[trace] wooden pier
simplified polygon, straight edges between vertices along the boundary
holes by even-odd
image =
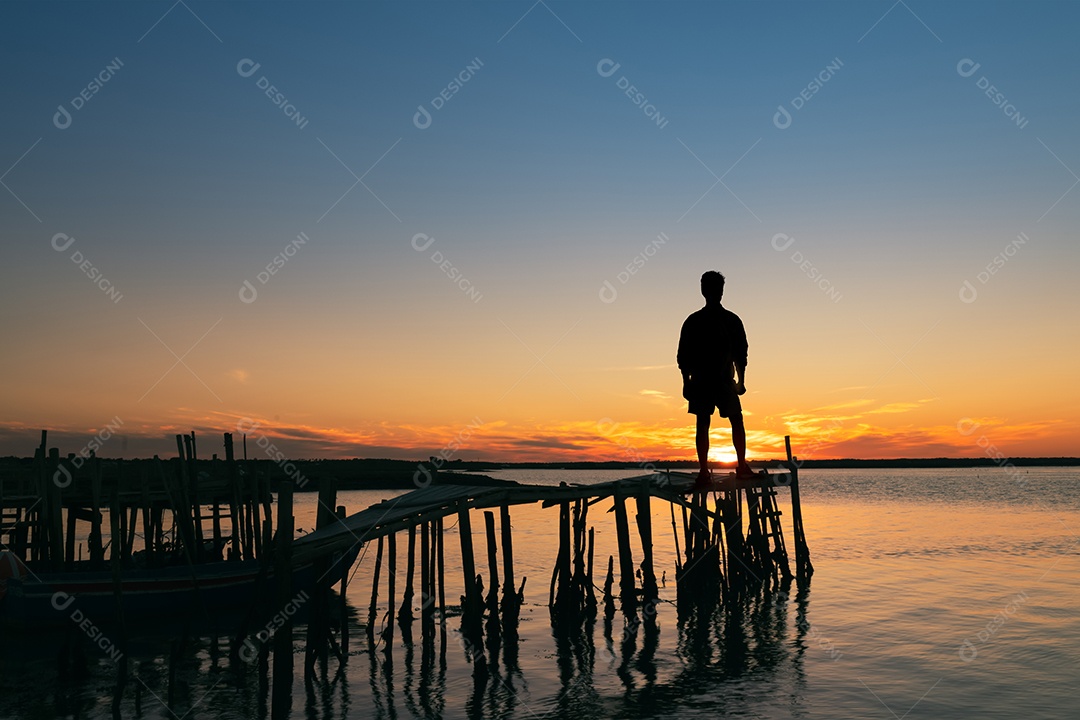
[[[797,464],[787,443],[787,462],[745,478],[723,473],[701,488],[691,473],[660,471],[592,485],[428,485],[348,515],[337,503],[333,483],[321,483],[316,530],[294,538],[292,481],[272,482],[268,463],[236,459],[231,435],[225,434],[225,459],[197,460],[195,435],[176,435],[177,458],[110,462],[93,457],[80,462],[47,449],[45,432],[28,475],[0,485],[0,548],[24,559],[28,576],[7,581],[22,601],[36,577],[41,593],[74,595],[76,602],[92,604],[93,596],[76,591],[79,580],[105,573],[111,602],[105,606],[120,648],[125,646],[125,622],[142,607],[124,591],[141,577],[176,587],[185,605],[207,609],[207,597],[240,599],[241,611],[226,631],[233,639],[233,656],[269,668],[268,656],[273,653],[274,716],[284,716],[290,704],[294,615],[301,607],[307,624],[304,676],[310,682],[333,654],[341,671],[349,657],[350,615],[346,600],[351,567],[362,548],[373,553],[370,601],[362,622],[369,652],[392,653],[396,625],[410,658],[416,620],[424,664],[447,651],[449,617],[461,614],[456,639],[481,678],[502,652],[509,663],[517,654],[518,624],[528,579],[515,568],[511,507],[532,504],[551,509],[556,547],[546,599],[555,636],[587,632],[601,613],[610,638],[612,618],[621,611],[629,623],[655,635],[656,607],[669,570],[674,574],[680,618],[705,604],[739,609],[754,598],[808,584],[813,570],[803,528]],[[447,603],[444,520],[457,523],[462,593]],[[670,531],[652,515],[657,502],[667,505],[675,554],[675,568],[657,567],[653,542]],[[605,523],[614,522],[616,553],[596,559],[596,514]],[[788,492],[790,518],[786,532],[777,497]],[[474,549],[473,520],[483,529],[484,547]],[[636,531],[640,557],[633,557],[632,533]],[[234,580],[222,594],[221,572]],[[87,536],[86,551],[75,541],[81,530]],[[18,605],[9,596],[5,612]]]

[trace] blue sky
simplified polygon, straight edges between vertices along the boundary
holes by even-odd
[[[435,420],[453,428],[480,413],[518,427],[602,416],[605,401],[633,414],[625,399],[646,388],[671,393],[678,377],[613,379],[608,396],[589,394],[607,367],[670,364],[679,322],[699,302],[695,278],[716,266],[729,276],[729,302],[754,329],[774,395],[765,406],[827,405],[827,393],[873,381],[904,348],[923,342],[924,366],[890,391],[897,402],[941,398],[942,419],[977,413],[1023,418],[1066,412],[1065,368],[1047,371],[1035,405],[1020,397],[1012,414],[985,405],[979,387],[1014,372],[1033,347],[1051,359],[1077,350],[1076,334],[1055,320],[1078,306],[1069,273],[1076,265],[1077,76],[1079,8],[1071,3],[871,2],[169,3],[5,3],[0,6],[4,109],[0,124],[3,329],[24,342],[3,360],[9,422],[87,428],[124,412],[151,428],[221,413],[263,412],[318,426],[329,389],[315,379],[340,378],[356,411],[334,410],[334,426],[377,427]],[[49,239],[65,232],[125,299],[115,304]],[[247,305],[236,294],[301,231],[309,238]],[[123,64],[60,130],[52,118],[117,57]],[[1031,238],[990,282],[975,276],[1022,231]],[[502,369],[518,398],[470,401]],[[625,284],[616,277],[660,232],[669,238]],[[484,299],[475,303],[429,256],[436,250]],[[992,83],[1027,122],[1020,129],[978,85]],[[258,86],[272,83],[307,122],[300,128]],[[146,390],[183,350],[199,339],[198,351],[149,395]],[[661,129],[621,89],[632,83],[666,121]],[[472,76],[436,111],[431,101],[463,71]],[[776,363],[793,343],[806,358],[798,373]],[[511,383],[553,344],[554,352],[519,389]],[[829,77],[799,110],[791,102],[824,71]],[[409,398],[395,409],[367,401],[388,382],[387,398]],[[956,298],[965,279],[981,290],[976,304]],[[605,280],[618,286],[616,303],[597,299]],[[409,244],[418,232],[436,239],[423,254]],[[838,303],[809,277],[809,267],[843,298]],[[995,334],[1023,339],[991,350],[984,343]],[[413,124],[418,105],[431,111],[430,128]],[[773,249],[778,232],[796,239],[784,252]],[[783,130],[772,121],[782,105],[792,122]],[[46,384],[57,393],[45,401],[28,390]],[[249,78],[236,70],[243,59],[260,64]],[[967,78],[956,69],[966,58],[980,64]],[[965,359],[974,347],[980,354],[978,378]],[[620,64],[608,78],[597,71],[604,59]],[[959,377],[970,384],[951,398],[946,389]]]

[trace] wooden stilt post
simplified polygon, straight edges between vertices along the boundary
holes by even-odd
[[[331,557],[324,555],[313,560],[314,585],[312,589],[313,595],[309,603],[310,611],[305,644],[305,681],[314,680],[317,661],[326,661],[328,654],[328,643],[330,639],[329,614],[330,591],[333,574],[342,569],[331,566]],[[336,485],[333,478],[320,479],[316,513],[316,529],[325,528],[335,522]],[[259,544],[258,481],[256,474],[252,470],[248,485],[251,492],[248,496],[249,510],[248,514],[253,524],[252,538]]]
[[[224,442],[226,469],[229,492],[229,512],[231,528],[231,545],[229,559],[243,560],[243,524],[240,517],[241,508],[238,483],[239,481],[234,454],[233,437],[231,433],[224,433]]]
[[[620,599],[624,612],[632,610],[635,605],[635,599],[636,587],[634,575],[634,566],[631,549],[629,532],[628,519],[624,496],[617,494],[614,499],[615,505],[616,526],[620,568]]]
[[[350,571],[350,567],[343,567],[340,584],[339,606],[341,645],[341,650],[343,658],[348,659],[349,641],[349,620],[348,615],[347,592]],[[346,516],[346,506],[336,506],[336,516],[339,521],[343,521]],[[391,595],[390,602],[392,608],[393,599]]]
[[[597,613],[597,602],[595,594],[594,573],[594,555],[595,547],[594,528],[590,527],[588,531],[588,555],[586,577],[588,585],[586,613],[589,619],[594,619]]]
[[[444,554],[445,536],[443,530],[443,518],[440,517],[436,522],[436,534],[438,538],[436,557],[438,588],[438,602],[439,606],[441,634],[445,636],[446,616],[445,593],[445,567]]]
[[[614,557],[609,554],[609,560],[606,578],[603,592],[605,608],[605,617],[609,619],[614,615],[616,609],[613,594],[614,570]]]
[[[263,532],[259,509],[259,503],[261,483],[258,472],[257,461],[253,460],[245,462],[249,470],[249,498],[248,502],[250,509],[249,513],[251,520],[253,549],[256,557],[261,557],[264,550],[263,545]],[[321,504],[323,497],[322,490],[328,480],[324,477],[320,482],[320,506],[317,511],[317,520],[323,516],[324,512],[328,512],[331,518],[333,517],[333,503],[326,509]]]
[[[105,544],[102,540],[102,513],[104,509],[102,501],[102,462],[95,457],[91,462],[90,493],[91,501],[90,538],[85,542],[90,548],[90,560],[98,565],[105,562]],[[144,484],[144,493],[147,486]]]
[[[722,514],[725,529],[724,536],[727,552],[727,563],[728,575],[725,579],[727,590],[737,596],[741,595],[745,584],[745,577],[747,573],[745,553],[745,543],[742,527],[741,490],[736,489],[723,491],[722,498],[723,507]]]
[[[503,569],[504,583],[501,613],[503,622],[503,634],[509,637],[516,637],[519,611],[519,599],[516,592],[512,540],[512,532],[509,509],[509,505],[503,504],[500,508],[501,541],[503,557]]]
[[[435,605],[438,600],[435,590],[435,582],[437,574],[436,569],[438,554],[438,547],[442,544],[443,540],[438,529],[437,520],[431,520],[429,524],[431,537],[431,551],[428,557],[428,613],[429,633],[432,639],[431,644],[432,652],[435,648]]]
[[[432,555],[431,550],[431,522],[424,520],[421,525],[421,558],[420,579],[421,601],[421,626],[422,648],[425,653],[433,649],[433,645],[429,649],[434,637],[434,628],[433,615],[435,598],[431,582]]]
[[[489,580],[488,593],[485,604],[489,615],[489,633],[498,633],[499,602],[498,598],[499,584],[499,576],[497,556],[497,546],[494,511],[484,511],[487,546],[487,554],[489,570]]]
[[[554,614],[553,619],[560,622],[570,619],[573,614],[570,609],[571,604],[571,528],[569,502],[564,501],[559,503],[559,546],[549,594],[549,605]]]
[[[76,527],[77,513],[76,508],[72,506],[67,509],[65,540],[65,565],[69,568],[73,567],[75,560],[75,551]]]
[[[138,466],[140,481],[140,490],[142,510],[143,537],[145,545],[147,564],[152,567],[156,561],[157,548],[154,543],[154,534],[151,505],[149,497],[149,477],[148,466],[145,461],[139,461]],[[91,555],[93,555],[93,543],[91,543]],[[98,511],[94,508],[95,516]],[[97,541],[100,543],[100,536]]]
[[[278,487],[278,533],[275,551],[275,580],[277,587],[277,607],[282,608],[292,602],[292,543],[294,531],[293,510],[293,482],[284,480]],[[283,619],[283,626],[275,631],[274,639],[272,719],[283,720],[288,717],[291,706],[293,659],[292,618],[288,614]],[[231,441],[228,446],[231,452]]]
[[[59,448],[50,448],[46,476],[44,480],[46,492],[43,496],[46,500],[48,511],[48,529],[47,533],[49,548],[49,561],[51,566],[58,569],[62,567],[64,562],[64,532],[61,490],[54,480],[59,467]],[[112,541],[116,542],[117,536],[113,535]],[[118,544],[122,547],[122,541]]]
[[[204,540],[202,522],[201,508],[202,500],[200,494],[200,483],[198,472],[196,441],[194,431],[184,436],[189,468],[189,495],[192,506],[195,532],[195,539],[201,555]]]
[[[681,551],[679,545],[678,531],[676,521],[674,510],[674,503],[669,503],[671,518],[671,522],[675,547],[676,578],[680,577],[683,567],[682,562]]]
[[[405,625],[409,624],[413,621],[412,608],[414,593],[413,579],[414,573],[416,534],[416,530],[415,526],[410,526],[408,530],[408,543],[406,581],[403,599],[398,614],[398,621],[400,625]]]
[[[386,645],[385,650],[389,652],[393,638],[395,613],[397,561],[396,554],[396,533],[391,533],[387,536],[388,552],[388,593],[387,600],[388,608],[385,628],[383,634],[383,641]]]
[[[658,597],[658,589],[654,570],[650,495],[646,493],[636,497],[637,509],[637,523],[643,555],[642,568],[643,598],[645,603],[653,603]]]
[[[481,602],[477,590],[471,526],[468,506],[463,503],[458,506],[458,521],[465,595],[462,610],[463,635],[467,644],[467,655],[476,661],[483,659],[482,644],[482,629],[480,619]]]
[[[377,541],[376,555],[372,581],[371,597],[367,617],[367,627],[366,632],[370,643],[374,643],[375,626],[377,619],[377,603],[379,582],[381,570],[383,553],[383,538],[381,535]],[[394,600],[391,594],[390,603],[392,604]]]
[[[797,581],[801,584],[807,582],[813,574],[814,570],[805,536],[802,518],[798,476],[798,465],[791,451],[790,436],[785,436],[785,446],[787,457],[787,466],[791,475],[791,482],[790,486],[793,524],[793,540],[795,544],[796,566]]]

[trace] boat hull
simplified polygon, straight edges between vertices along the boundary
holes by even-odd
[[[124,571],[119,579],[120,599],[124,622],[141,622],[161,617],[171,620],[226,615],[245,610],[263,600],[274,597],[274,579],[271,571],[259,583],[259,563],[255,561],[205,563],[192,568],[186,566]],[[87,620],[96,625],[112,625],[117,619],[116,584],[111,570],[44,573],[7,579],[7,591],[0,605],[0,623],[7,629],[34,629]],[[293,592],[310,589],[315,579],[311,564],[295,569],[293,577]]]

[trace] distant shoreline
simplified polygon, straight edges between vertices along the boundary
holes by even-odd
[[[642,462],[610,461],[533,462],[441,461],[433,457],[426,460],[364,459],[310,459],[274,461],[259,457],[238,461],[244,472],[257,471],[272,482],[292,481],[299,492],[313,492],[330,479],[338,490],[413,489],[436,485],[466,485],[495,486],[514,485],[515,481],[492,478],[490,474],[508,470],[525,470],[626,471],[628,476],[667,470],[697,471],[697,462],[690,460],[654,460]],[[1080,457],[990,459],[979,458],[818,459],[796,460],[802,469],[908,469],[931,468],[1069,467],[1080,466]],[[35,472],[33,458],[0,457],[0,495],[33,489]],[[226,471],[220,460],[202,459],[197,461],[199,472],[209,475]],[[753,468],[782,468],[785,462],[775,459],[749,461]],[[112,458],[100,458],[106,479],[115,476],[117,461]],[[713,463],[714,470],[731,469],[732,463]],[[153,463],[151,460],[128,459],[125,463]],[[167,464],[177,463],[177,458],[162,458]],[[76,476],[89,472],[86,468]]]
[[[840,469],[851,468],[990,468],[1003,466],[1008,463],[1020,467],[1067,467],[1080,466],[1080,457],[1029,457],[1007,458],[1000,460],[984,458],[905,458],[883,459],[814,459],[796,460],[800,468]],[[605,461],[547,462],[512,462],[454,461],[446,463],[441,468],[445,470],[477,472],[511,469],[553,469],[583,470],[656,468],[663,469],[697,469],[697,462],[692,460],[651,460],[643,462]],[[784,464],[786,459],[752,459],[750,465],[760,467],[774,467]],[[733,463],[713,463],[713,467],[734,467]]]
[[[402,460],[383,458],[306,458],[290,460],[300,466],[325,468],[329,466],[348,467],[372,471],[412,471],[422,466],[443,471],[474,472],[514,469],[621,470],[650,469],[694,469],[698,467],[696,460],[668,460],[654,459],[637,462],[621,461],[566,461],[534,462],[465,461],[457,459],[438,462],[436,458]],[[796,456],[800,468],[840,469],[847,468],[937,468],[998,467],[1008,464],[1025,467],[1067,467],[1080,466],[1080,457],[1008,457],[998,460],[986,457],[964,458],[889,458],[867,459],[843,458],[819,459],[800,459]],[[753,467],[777,467],[787,461],[779,458],[751,458],[749,462]],[[33,457],[0,456],[0,467],[33,463]],[[734,467],[734,463],[713,463],[712,467],[719,468]],[[265,464],[266,458],[256,455],[252,459]],[[101,457],[107,461],[117,458]]]

